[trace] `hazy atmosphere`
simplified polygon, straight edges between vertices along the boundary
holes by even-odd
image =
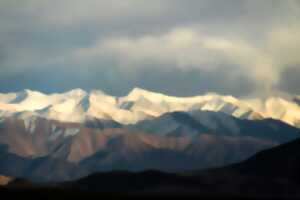
[[[0,0],[0,196],[19,197],[29,199],[94,199],[119,199],[156,198],[239,199],[300,199],[300,15],[300,0]]]
[[[100,0],[60,0],[28,0],[24,1],[10,0],[0,0],[0,92],[17,91],[26,88],[47,92],[60,92],[79,87],[86,90],[101,89],[110,94],[117,95],[124,95],[134,87],[139,87],[173,95],[184,96],[210,92],[240,96],[246,96],[250,94],[261,94],[265,95],[278,90],[293,94],[300,94],[300,37],[300,1],[286,0],[212,1],[190,0],[186,1],[176,0],[129,0],[125,1],[113,0],[108,1]]]

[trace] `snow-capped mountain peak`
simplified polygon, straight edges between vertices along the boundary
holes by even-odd
[[[15,93],[0,94],[0,118],[22,112],[29,111],[34,114],[44,118],[70,122],[83,122],[89,117],[115,121],[124,124],[133,124],[142,120],[160,116],[166,113],[178,111],[191,112],[196,110],[222,112],[240,118],[251,119],[272,118],[281,120],[295,126],[300,126],[300,107],[295,100],[278,97],[271,97],[263,99],[258,98],[254,99],[239,99],[230,95],[224,96],[213,93],[190,97],[180,97],[170,96],[160,93],[150,91],[140,88],[134,88],[128,95],[121,97],[111,96],[100,90],[93,90],[89,92],[79,89],[74,89],[64,93],[46,94],[37,91],[25,90]]]
[[[142,97],[153,101],[158,101],[167,96],[159,93],[153,92],[140,88],[136,87],[125,97],[127,101],[128,100],[131,101],[135,101]]]
[[[77,89],[73,89],[65,93],[67,96],[76,97],[83,96],[87,95],[87,92],[86,91],[79,88],[75,88]]]

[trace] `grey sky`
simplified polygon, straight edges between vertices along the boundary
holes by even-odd
[[[19,90],[25,88],[41,90],[45,92],[62,91],[77,87],[85,89],[102,89],[110,94],[121,95],[126,94],[130,89],[137,86],[174,95],[191,95],[208,92],[215,92],[240,96],[258,92],[265,93],[278,89],[292,93],[300,93],[300,56],[300,1],[260,0],[239,1],[235,0],[222,1],[206,0],[151,0],[112,0],[108,1],[100,0],[40,0],[0,0],[0,92]]]

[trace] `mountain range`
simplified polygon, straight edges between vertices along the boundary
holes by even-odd
[[[76,89],[63,93],[45,94],[37,91],[25,90],[19,92],[13,93],[0,94],[0,118],[14,115],[27,116],[37,116],[58,121],[82,123],[87,120],[95,118],[106,120],[111,120],[123,124],[134,124],[142,120],[154,118],[166,113],[178,111],[188,112],[193,111],[206,111],[223,112],[232,116],[244,119],[254,119],[271,118],[280,120],[294,126],[300,127],[300,109],[299,105],[300,97],[298,96],[281,97],[277,96],[265,98],[243,98],[239,99],[232,96],[224,96],[210,93],[205,95],[190,97],[175,97],[149,91],[139,88],[134,88],[128,95],[121,97],[112,96],[107,94],[100,90],[94,90],[87,92],[81,89]]]
[[[36,91],[26,90],[16,93],[0,94],[0,174],[41,182],[74,180],[99,171],[123,170],[138,171],[151,169],[160,170],[171,173],[189,170],[196,170],[220,167],[245,160],[260,151],[294,140],[300,136],[299,125],[300,114],[299,97],[274,97],[263,99],[240,99],[230,96],[224,96],[213,94],[191,97],[174,97],[136,88],[125,97],[115,97],[96,90],[89,92],[77,89],[65,93],[55,94],[45,94]]]

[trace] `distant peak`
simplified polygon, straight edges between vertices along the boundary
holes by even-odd
[[[138,87],[136,87],[132,89],[128,94],[128,96],[134,96],[139,95],[146,92],[147,91],[143,89]]]
[[[24,89],[20,91],[19,90],[18,94],[29,94],[36,93],[40,93],[40,92],[28,89]]]
[[[138,87],[134,87],[131,92],[135,93],[138,92],[150,92],[148,90]]]
[[[209,92],[205,93],[205,96],[221,96],[217,93],[213,92]]]
[[[25,93],[29,93],[34,91],[29,89],[28,89],[25,89],[21,90],[21,92]]]
[[[139,87],[134,87],[136,88],[133,88],[129,94],[160,94],[160,93],[144,89]]]
[[[24,89],[16,93],[16,95],[15,99],[10,102],[11,103],[19,103],[23,101],[28,98],[33,97],[39,97],[44,96],[44,94],[40,92],[27,89]]]
[[[162,96],[162,94],[146,90],[147,89],[138,88],[140,87],[135,87],[135,88],[131,90],[129,94],[127,96],[133,99],[137,99],[143,97],[148,97],[152,96],[150,97],[157,96]]]
[[[102,90],[96,89],[98,90],[92,90],[91,89],[90,94],[100,95],[104,95],[108,96],[109,95]]]
[[[69,94],[77,96],[85,95],[88,93],[86,91],[80,88],[75,88],[77,89],[73,89],[67,92]]]

